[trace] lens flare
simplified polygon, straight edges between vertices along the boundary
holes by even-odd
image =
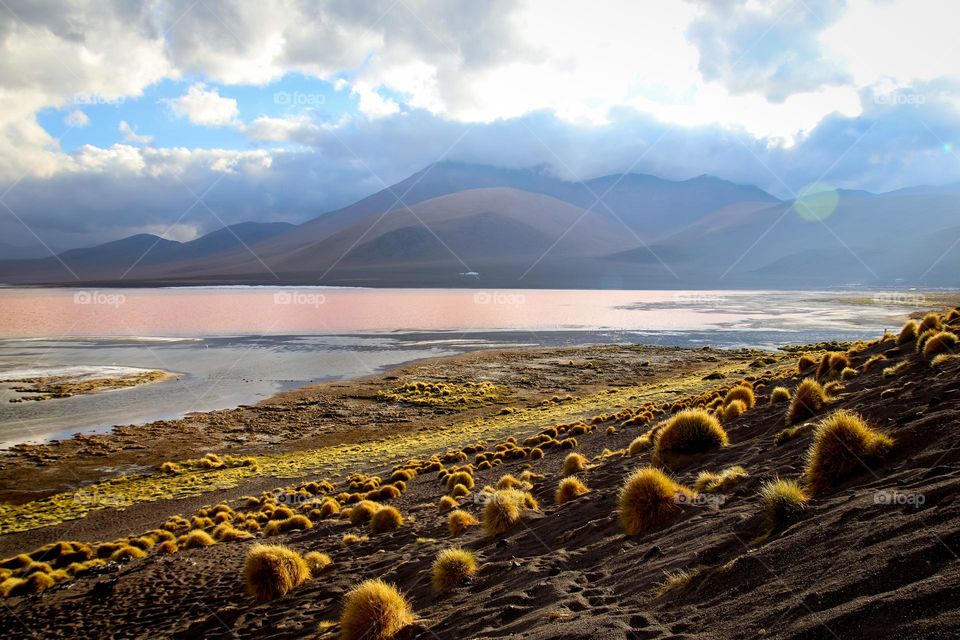
[[[810,221],[821,221],[826,219],[834,213],[838,204],[839,196],[836,188],[831,185],[821,182],[816,182],[809,185],[800,191],[793,205],[794,211],[804,219]]]

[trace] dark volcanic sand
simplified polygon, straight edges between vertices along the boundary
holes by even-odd
[[[455,542],[476,551],[484,565],[471,583],[439,596],[431,591],[429,569],[437,551],[452,545],[436,505],[444,491],[433,473],[416,477],[395,504],[409,519],[400,530],[345,548],[338,543],[344,532],[366,533],[342,521],[320,521],[313,529],[270,538],[301,551],[322,550],[334,557],[334,567],[277,601],[257,605],[244,592],[240,570],[251,541],[221,543],[212,547],[137,560],[103,576],[76,579],[37,596],[7,599],[0,623],[11,637],[117,638],[316,638],[319,623],[338,620],[342,594],[362,579],[384,577],[407,593],[420,620],[404,634],[412,638],[554,638],[595,640],[653,638],[955,638],[960,628],[960,503],[960,434],[960,360],[933,369],[908,347],[900,350],[888,342],[855,358],[855,366],[880,349],[895,363],[909,361],[893,378],[883,378],[880,366],[848,382],[828,409],[846,408],[858,411],[898,443],[885,462],[815,499],[801,520],[764,543],[755,541],[765,532],[758,487],[775,476],[799,479],[811,438],[809,433],[776,448],[771,440],[783,427],[784,405],[767,406],[769,389],[780,382],[794,388],[801,377],[791,374],[760,391],[757,408],[726,424],[731,446],[691,458],[670,469],[679,481],[691,485],[698,472],[741,464],[751,473],[718,510],[691,507],[666,527],[627,539],[620,531],[615,512],[617,493],[626,474],[647,462],[650,455],[606,458],[582,475],[592,492],[564,506],[552,505],[565,451],[552,449],[538,462],[514,461],[476,474],[478,485],[493,484],[505,473],[520,474],[526,465],[546,476],[533,490],[543,510],[497,540],[473,528]],[[605,423],[580,440],[580,452],[592,457],[607,449],[623,448],[643,431],[632,426],[607,436]],[[657,597],[664,570],[702,569],[689,583]],[[877,503],[878,491],[915,498],[900,504]],[[479,515],[480,507],[464,499],[462,507]],[[321,637],[337,637],[338,625]],[[421,535],[437,542],[417,543]]]

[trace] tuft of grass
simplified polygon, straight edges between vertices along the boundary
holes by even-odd
[[[404,519],[399,510],[392,506],[384,506],[375,512],[370,521],[370,529],[372,533],[377,534],[395,530],[404,524]]]
[[[345,595],[343,609],[340,621],[341,629],[340,640],[389,640],[396,637],[401,630],[412,623],[414,618],[410,604],[397,587],[380,579],[363,581]]]
[[[815,495],[841,483],[868,469],[870,464],[882,460],[895,442],[889,437],[872,429],[861,416],[846,410],[840,410],[823,419],[817,426],[814,435],[814,440],[807,454],[805,476],[811,492]]]
[[[858,376],[859,372],[855,369],[850,367],[845,367],[841,373],[841,380],[846,381],[854,378]]]
[[[263,602],[275,599],[288,593],[311,577],[311,570],[306,560],[295,551],[284,546],[256,544],[247,554],[244,565],[244,577],[247,593],[258,601]]]
[[[297,514],[282,520],[271,520],[268,524],[264,532],[267,537],[299,529],[311,529],[314,525],[306,516]]]
[[[863,365],[863,372],[866,373],[870,371],[873,367],[879,363],[886,361],[888,359],[885,355],[881,354],[876,354],[867,360]]]
[[[512,475],[508,474],[499,479],[496,486],[497,489],[518,489],[523,488],[523,484]]]
[[[348,533],[343,536],[341,540],[341,544],[345,547],[359,542],[364,542],[370,539],[366,536]]]
[[[109,560],[116,562],[124,562],[145,557],[148,555],[147,552],[137,547],[128,545],[124,545],[112,553]]]
[[[631,442],[627,449],[627,455],[632,457],[640,454],[652,446],[653,442],[649,434],[643,434]]]
[[[370,521],[375,513],[379,510],[380,506],[378,503],[367,500],[362,500],[354,505],[350,510],[349,517],[350,523],[356,526],[360,526],[367,525]]]
[[[742,402],[746,409],[752,409],[755,405],[755,396],[752,388],[741,384],[730,389],[724,398],[724,407],[734,401],[738,401]]]
[[[619,494],[618,508],[621,525],[626,535],[630,536],[638,534],[671,521],[681,512],[678,497],[692,497],[694,492],[674,481],[660,469],[653,467],[643,467],[628,476]]]
[[[747,406],[742,400],[731,400],[723,409],[722,418],[724,422],[729,422],[734,420],[747,411]]]
[[[448,518],[448,529],[451,537],[459,537],[467,528],[481,524],[478,519],[468,512],[459,509],[451,512]]]
[[[466,578],[474,576],[477,571],[477,561],[474,553],[459,547],[454,547],[442,551],[438,554],[432,566],[432,581],[434,590],[438,592],[445,591],[462,583]]]
[[[906,323],[903,326],[897,337],[897,343],[899,347],[907,344],[916,340],[920,332],[919,325],[916,321],[911,320]]]
[[[582,472],[586,469],[588,462],[586,457],[578,453],[570,453],[565,458],[563,463],[562,472],[562,476],[570,476]]]
[[[727,468],[718,473],[703,471],[697,477],[694,483],[694,490],[698,492],[715,493],[726,493],[742,480],[750,475],[743,466],[738,465]]]
[[[935,367],[939,367],[952,361],[956,359],[960,358],[960,355],[950,354],[943,353],[935,356],[931,361],[931,365]]]
[[[566,477],[561,480],[556,491],[554,499],[556,504],[563,504],[579,497],[589,492],[589,490],[585,484],[575,477]]]
[[[507,532],[520,520],[525,510],[538,508],[537,503],[529,493],[510,489],[512,490],[498,490],[489,495],[483,514],[483,526],[487,535],[493,537]]]
[[[327,567],[332,564],[332,559],[328,554],[316,551],[311,551],[304,555],[303,558],[306,563],[312,577],[316,577]]]
[[[449,510],[457,508],[459,504],[456,499],[450,496],[442,496],[439,502],[439,511],[442,513]]]
[[[659,465],[666,459],[677,454],[692,454],[701,453],[727,445],[729,441],[727,434],[716,418],[702,409],[688,409],[682,411],[666,422],[657,435],[654,446],[653,463]]]
[[[791,425],[803,419],[814,416],[821,411],[827,400],[826,392],[819,382],[811,378],[806,378],[799,385],[794,396],[786,417],[787,424]]]
[[[956,335],[950,332],[942,331],[930,337],[925,343],[923,349],[923,353],[924,357],[931,360],[938,355],[945,354],[955,354],[957,351],[958,340]]]
[[[942,329],[942,321],[940,316],[934,312],[930,312],[924,316],[919,325],[919,333],[929,330],[936,330],[938,331]]]
[[[764,502],[768,531],[771,534],[781,531],[797,520],[805,509],[809,498],[803,489],[796,481],[778,479],[766,482],[761,486],[760,494]]]
[[[202,530],[196,529],[189,532],[178,541],[178,545],[184,550],[208,546],[215,544],[215,540],[207,533]]]
[[[682,588],[687,585],[700,573],[700,569],[694,569],[690,571],[680,569],[664,571],[664,582],[659,585],[656,594],[657,598]]]
[[[787,402],[791,401],[791,393],[786,387],[778,386],[773,389],[770,398],[770,404],[775,404]]]
[[[798,361],[798,369],[800,373],[804,373],[816,366],[817,366],[817,361],[809,355],[801,355]]]

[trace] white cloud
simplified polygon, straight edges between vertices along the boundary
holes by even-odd
[[[203,83],[194,83],[183,96],[165,101],[177,117],[184,117],[194,124],[208,126],[227,126],[237,124],[239,113],[236,100],[220,96],[217,88],[207,89]]]
[[[90,124],[90,118],[82,110],[74,109],[64,119],[64,123],[68,126],[74,128],[81,128]]]
[[[150,144],[153,140],[153,136],[138,134],[135,129],[125,121],[121,120],[118,127],[119,132],[123,135],[123,139],[127,142],[139,145],[145,145]]]
[[[257,118],[243,128],[244,133],[252,139],[263,142],[292,142],[307,143],[318,134],[321,128],[306,115],[287,118],[277,118],[265,116]]]

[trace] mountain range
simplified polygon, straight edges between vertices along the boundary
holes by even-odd
[[[188,242],[175,242],[144,233],[87,249],[73,249],[48,258],[0,260],[0,281],[9,284],[182,284],[314,284],[384,287],[640,288],[800,288],[842,286],[956,286],[960,254],[960,185],[910,188],[882,194],[842,189],[798,201],[783,201],[754,186],[741,185],[705,175],[679,182],[641,174],[609,175],[581,182],[561,181],[544,168],[518,170],[440,161],[350,206],[322,214],[302,224],[248,222],[229,226]]]

